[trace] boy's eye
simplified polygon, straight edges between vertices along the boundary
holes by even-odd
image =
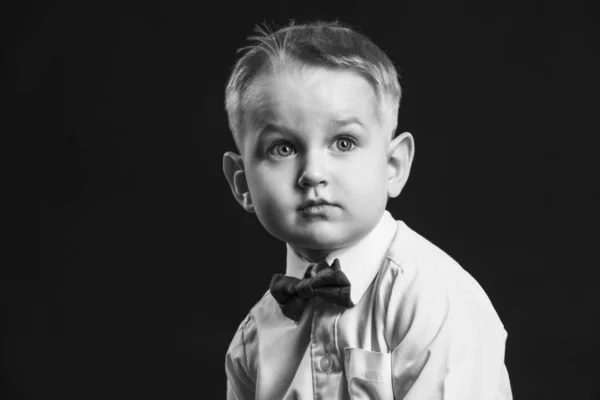
[[[340,138],[335,141],[335,145],[338,151],[345,152],[352,150],[356,145],[356,143],[353,138],[344,137]]]
[[[271,147],[268,151],[271,156],[278,157],[287,157],[293,154],[294,154],[295,150],[294,149],[290,144],[286,143],[280,143]]]

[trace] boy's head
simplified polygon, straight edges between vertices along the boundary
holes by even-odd
[[[374,228],[384,212],[388,197],[398,196],[408,177],[414,151],[413,137],[407,132],[394,138],[401,92],[396,70],[387,56],[366,37],[336,23],[317,23],[305,25],[292,25],[273,33],[262,31],[235,66],[226,89],[226,107],[232,132],[240,154],[226,153],[224,159],[224,171],[235,197],[245,210],[256,213],[261,223],[272,235],[288,243],[306,258],[317,260],[331,251],[345,247],[359,240]]]

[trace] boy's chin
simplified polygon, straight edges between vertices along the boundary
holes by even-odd
[[[326,255],[332,252],[349,246],[356,242],[360,238],[355,238],[349,235],[339,235],[320,233],[317,235],[306,235],[289,238],[286,242],[296,249],[303,249],[312,252]]]

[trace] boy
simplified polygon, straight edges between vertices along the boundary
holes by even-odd
[[[223,170],[236,200],[248,212],[255,213],[266,230],[287,245],[286,275],[275,274],[268,291],[249,313],[236,332],[226,355],[227,393],[228,399],[434,399],[459,400],[512,399],[510,384],[504,362],[505,330],[484,291],[454,260],[386,211],[387,199],[399,196],[408,178],[414,154],[414,139],[408,131],[395,136],[401,91],[396,70],[386,55],[366,37],[337,23],[320,22],[304,25],[291,25],[274,33],[261,31],[234,68],[226,90],[226,109],[239,154],[225,153]]]

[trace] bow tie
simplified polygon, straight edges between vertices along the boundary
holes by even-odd
[[[350,296],[350,282],[340,268],[339,260],[335,259],[331,266],[324,260],[312,267],[317,271],[316,276],[310,277],[310,268],[304,279],[300,279],[280,274],[275,274],[272,279],[270,287],[270,291],[273,296],[278,302],[283,313],[287,317],[295,321],[299,320],[310,299],[316,295],[326,300],[345,307],[350,307],[352,304]]]

